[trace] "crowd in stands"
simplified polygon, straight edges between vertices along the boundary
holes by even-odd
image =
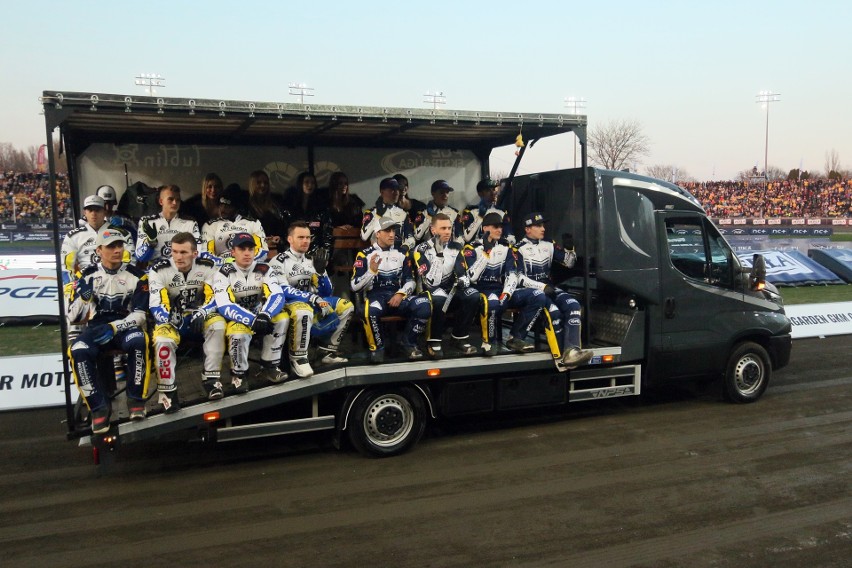
[[[0,172],[0,220],[9,221],[15,220],[19,222],[42,222],[51,220],[51,200],[49,188],[49,176],[45,173],[36,173]],[[56,180],[59,199],[58,206],[60,219],[71,219],[72,211],[69,186],[67,178],[64,174],[58,174]]]
[[[735,181],[691,182],[679,184],[695,196],[704,207],[709,216],[715,218],[740,217],[852,217],[852,179],[843,180],[829,179],[806,179],[802,180],[776,180],[765,184],[761,181]]]
[[[736,181],[680,182],[681,186],[691,192],[700,202],[711,217],[852,217],[852,179],[843,180],[829,179],[806,179],[802,180],[776,180],[765,184],[761,181]],[[48,221],[51,217],[51,208],[47,174],[6,172],[0,178],[0,220],[12,220],[14,214],[18,222],[31,222]],[[56,181],[59,194],[59,214],[61,219],[70,219],[72,211],[68,181],[65,175],[59,174]],[[361,213],[362,203],[356,203],[356,219]],[[343,208],[337,203],[337,209]]]

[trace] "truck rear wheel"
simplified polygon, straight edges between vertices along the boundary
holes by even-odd
[[[357,398],[352,407],[352,419],[348,426],[349,438],[355,448],[361,453],[370,457],[386,457],[400,454],[413,447],[423,434],[426,422],[426,412],[422,397],[413,389],[405,387],[371,388]]]
[[[771,376],[771,362],[766,350],[759,344],[752,342],[745,342],[736,346],[729,357],[724,378],[724,395],[727,400],[737,403],[749,403],[757,401],[766,389]]]

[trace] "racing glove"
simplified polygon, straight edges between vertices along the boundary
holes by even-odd
[[[199,335],[203,334],[204,324],[207,314],[205,310],[200,308],[196,308],[192,313],[190,319],[190,328],[193,334]]]
[[[266,312],[260,312],[255,318],[253,323],[251,325],[251,331],[256,335],[265,335],[271,332],[273,328],[271,317]]]

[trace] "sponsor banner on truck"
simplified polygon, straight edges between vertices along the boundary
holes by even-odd
[[[786,306],[785,311],[792,324],[792,337],[796,339],[837,335],[852,334],[852,302],[834,302],[836,303],[801,304]]]
[[[62,358],[59,353],[13,357],[0,357],[0,411],[65,405],[65,388]],[[72,389],[72,398],[77,399],[76,389]]]

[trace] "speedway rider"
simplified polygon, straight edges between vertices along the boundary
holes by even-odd
[[[182,232],[172,237],[172,254],[170,259],[160,259],[149,268],[150,309],[156,323],[153,334],[154,352],[157,367],[159,399],[166,413],[177,411],[180,407],[176,381],[176,349],[182,337],[203,339],[204,364],[201,377],[210,399],[221,398],[222,394],[220,375],[225,346],[225,320],[216,310],[213,291],[213,279],[217,269],[212,260],[198,258],[197,244],[193,234]]]
[[[332,295],[331,281],[325,270],[327,255],[319,255],[323,260],[313,259],[305,256],[313,242],[308,222],[299,220],[289,224],[287,240],[290,248],[277,255],[269,264],[278,283],[300,291],[307,295],[307,299],[287,303],[285,309],[289,314],[291,334],[289,354],[292,371],[300,377],[311,376],[313,372],[307,357],[310,337],[321,332],[330,338],[318,346],[319,351],[324,354],[320,361],[324,364],[346,363],[348,359],[339,354],[339,346],[355,308],[350,301]]]
[[[414,231],[414,235],[417,242],[420,243],[430,238],[431,234],[430,230],[432,219],[436,214],[441,213],[445,215],[450,219],[454,231],[453,239],[461,243],[464,242],[455,233],[455,223],[459,214],[458,210],[448,204],[449,200],[449,193],[454,191],[447,181],[440,179],[434,182],[431,187],[432,200],[423,208],[419,209],[413,219]]]
[[[393,178],[383,178],[380,183],[380,196],[376,202],[375,207],[365,212],[363,217],[360,235],[361,240],[369,242],[375,242],[376,234],[380,227],[381,221],[389,218],[399,225],[400,229],[396,233],[396,239],[393,246],[403,253],[407,253],[414,248],[415,242],[412,224],[407,212],[398,205],[400,190],[398,181]]]
[[[496,202],[499,191],[499,182],[486,178],[477,183],[476,189],[480,199],[478,203],[468,206],[459,216],[456,221],[455,233],[462,238],[464,243],[471,243],[475,240],[481,239],[482,221],[487,213],[496,213],[502,217],[503,237],[510,245],[515,243],[515,238],[513,234],[510,221],[506,211],[496,208]]]
[[[135,243],[137,239],[137,226],[129,217],[116,211],[118,202],[116,190],[111,185],[103,185],[97,188],[96,194],[104,200],[107,221],[114,226],[118,227],[130,233],[133,242]]]
[[[424,291],[428,292],[431,298],[432,308],[427,346],[427,353],[433,360],[443,357],[442,342],[445,315],[448,309],[455,303],[456,315],[453,325],[452,338],[456,347],[464,355],[472,355],[478,350],[469,342],[469,330],[479,306],[479,292],[471,286],[461,245],[450,240],[452,235],[452,223],[447,215],[437,212],[432,218],[430,228],[432,238],[416,247],[414,254],[414,262]]]
[[[230,240],[233,235],[240,232],[245,232],[251,234],[255,237],[256,255],[255,260],[264,261],[268,254],[268,247],[266,243],[266,235],[260,222],[242,214],[242,191],[237,184],[230,184],[223,192],[218,201],[218,207],[219,217],[206,222],[201,231],[201,241],[204,249],[201,254],[201,258],[208,258],[219,264],[230,257]]]
[[[67,233],[61,245],[62,268],[66,306],[70,304],[73,292],[74,283],[82,272],[90,266],[100,261],[100,256],[96,253],[99,232],[114,226],[106,218],[107,212],[103,198],[96,195],[86,197],[83,204],[85,223]],[[133,252],[133,241],[129,233],[121,232],[124,236],[123,261],[127,263],[131,260]],[[69,323],[68,328],[69,339],[76,337],[82,329],[82,325],[73,325]]]
[[[178,212],[181,204],[180,189],[177,185],[164,185],[159,190],[158,202],[161,207],[161,213],[154,215],[144,216],[140,219],[138,231],[139,241],[136,251],[136,257],[141,262],[152,262],[162,258],[168,258],[171,254],[171,237],[180,232],[189,232],[198,240],[200,240],[200,232],[196,221],[179,217]]]
[[[383,363],[385,343],[379,319],[384,315],[400,314],[408,317],[401,343],[407,358],[411,360],[421,359],[423,355],[417,346],[418,338],[425,330],[432,311],[431,304],[426,294],[416,294],[410,256],[395,248],[396,230],[400,228],[399,223],[389,216],[380,220],[378,228],[375,232],[376,244],[356,254],[351,282],[352,291],[365,293],[364,310],[364,325],[372,363]]]
[[[554,286],[550,275],[552,263],[556,262],[571,269],[576,261],[576,253],[572,250],[567,251],[553,242],[544,240],[546,218],[539,212],[532,212],[524,218],[525,238],[518,243],[515,249],[518,256],[519,281],[521,286],[542,291],[551,300],[545,314],[545,333],[556,364],[560,370],[571,369],[588,362],[594,356],[591,350],[582,350],[580,346],[581,316],[581,304],[568,293]]]
[[[253,235],[241,231],[231,238],[231,252],[234,262],[225,263],[214,276],[214,293],[218,311],[226,320],[226,334],[231,362],[231,383],[235,392],[239,394],[248,392],[249,386],[247,381],[249,349],[252,335],[262,335],[261,368],[255,375],[274,383],[280,383],[288,379],[288,374],[279,367],[283,347],[289,325],[289,315],[283,308],[287,302],[304,299],[306,295],[287,286],[284,290],[277,282],[269,265],[255,261],[255,241]]]
[[[487,357],[499,353],[499,342],[501,338],[501,321],[502,313],[507,307],[520,310],[513,322],[510,334],[505,346],[516,353],[523,353],[535,350],[534,346],[523,340],[543,309],[551,303],[543,292],[534,288],[519,288],[515,253],[507,242],[502,239],[502,217],[496,213],[488,213],[484,218],[482,224],[483,239],[466,246],[463,253],[469,266],[468,274],[480,293],[480,321],[482,330],[483,348]]]
[[[76,324],[88,321],[88,326],[71,344],[69,352],[75,381],[92,417],[92,430],[94,434],[104,434],[110,429],[111,402],[106,393],[105,378],[98,375],[97,358],[101,351],[109,348],[120,349],[128,354],[127,407],[131,421],[145,419],[145,396],[148,384],[148,344],[145,329],[148,300],[148,282],[145,273],[123,261],[126,233],[108,226],[98,232],[96,251],[101,260],[85,269],[76,283],[68,313],[69,320]]]

